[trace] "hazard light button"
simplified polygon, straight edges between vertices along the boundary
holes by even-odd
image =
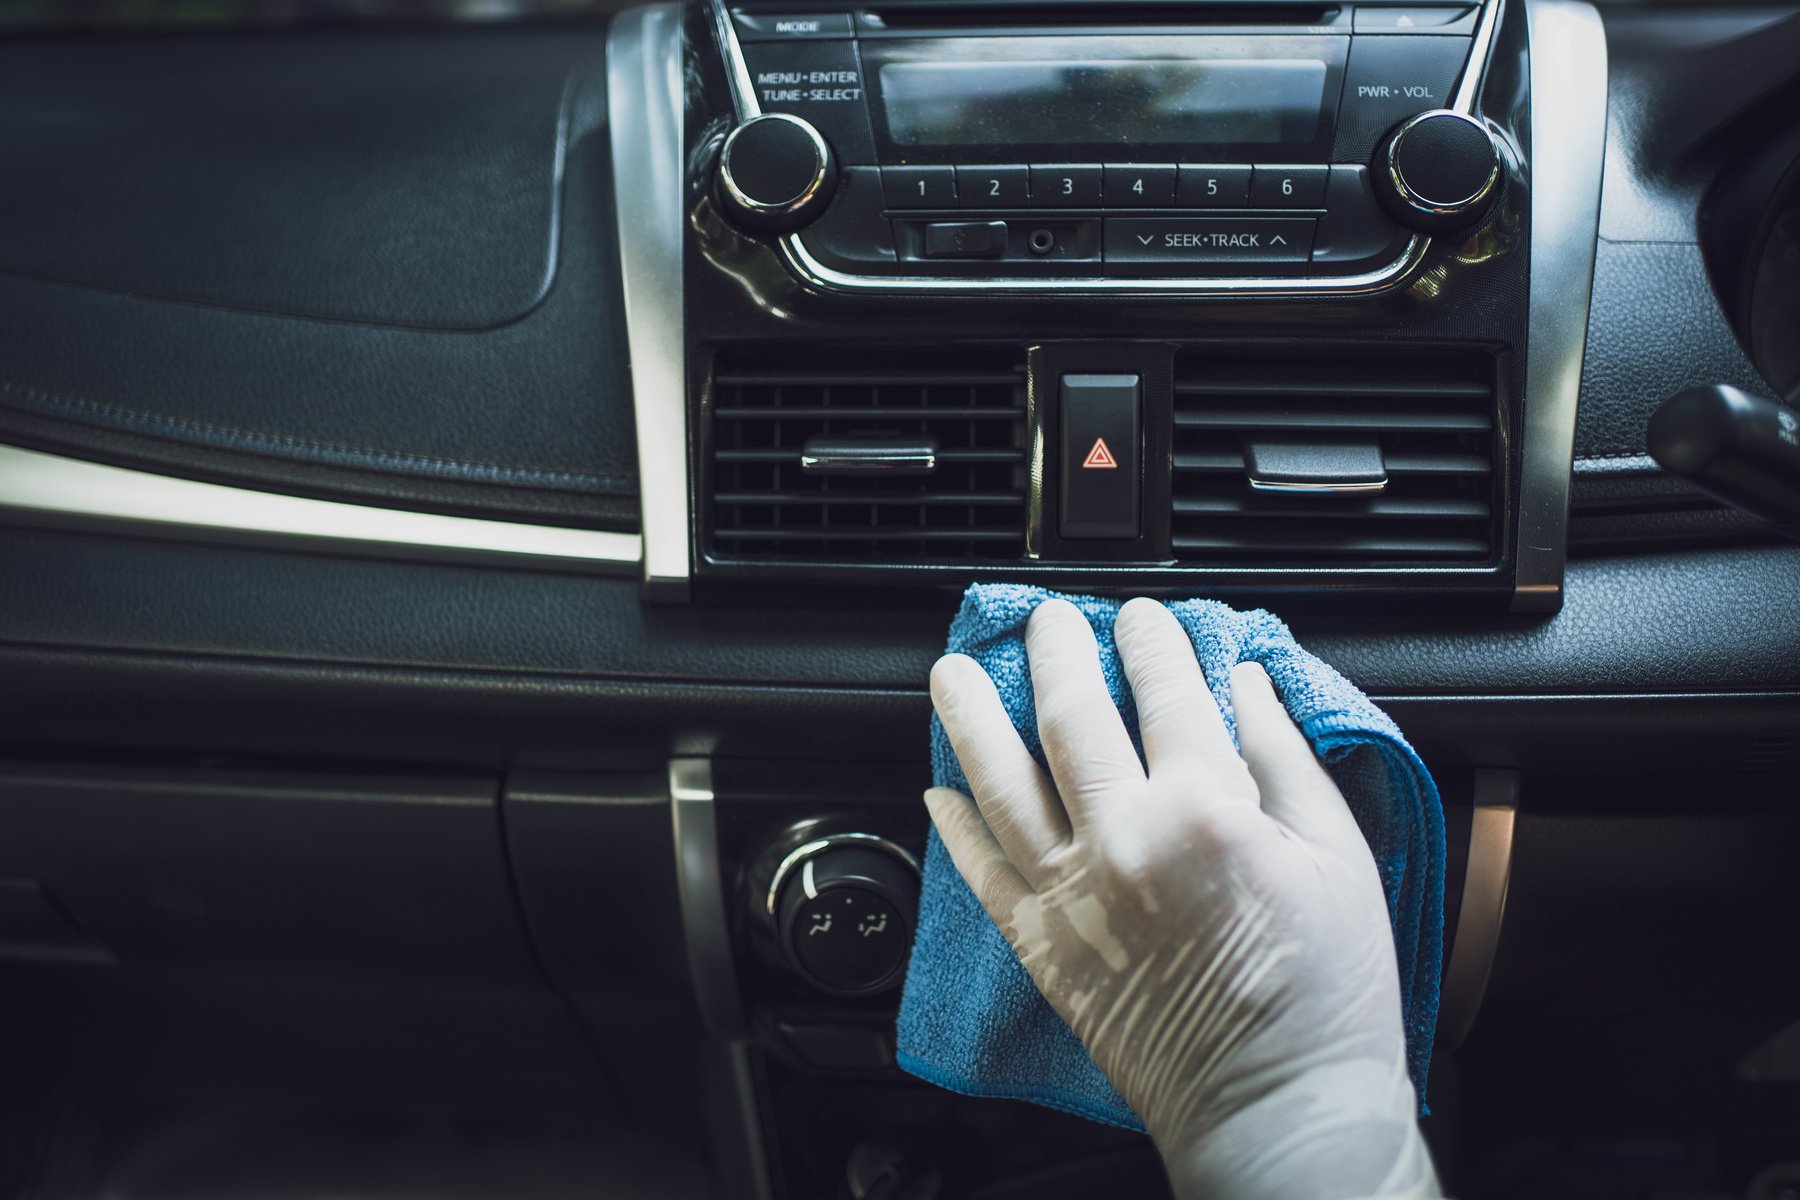
[[[1139,536],[1141,476],[1140,428],[1141,388],[1137,374],[1068,374],[1061,378],[1060,395],[1061,474],[1059,534],[1066,539],[1134,540]]]

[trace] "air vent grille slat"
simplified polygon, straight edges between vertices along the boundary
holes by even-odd
[[[840,370],[730,364],[713,378],[711,541],[714,552],[739,559],[820,560],[845,563],[1015,561],[1023,555],[1026,517],[1025,380],[1022,366],[986,360],[949,367],[922,354],[920,367],[873,368],[850,361]],[[927,439],[936,446],[936,467],[928,474],[815,474],[801,469],[801,452],[814,437],[851,438],[861,434]]]
[[[1174,512],[1184,515],[1226,515],[1251,517],[1274,521],[1334,521],[1392,517],[1416,519],[1485,519],[1491,510],[1484,500],[1416,497],[1398,499],[1302,504],[1295,504],[1283,497],[1190,496],[1177,495],[1174,499]]]
[[[1177,355],[1172,490],[1172,550],[1177,560],[1190,565],[1367,566],[1491,562],[1498,544],[1500,510],[1499,417],[1495,360],[1483,352],[1397,350],[1377,352],[1192,351]],[[1267,443],[1329,444],[1346,441],[1378,445],[1388,482],[1381,494],[1295,494],[1252,490],[1249,479],[1248,446]]]
[[[1347,396],[1341,408],[1325,404],[1280,410],[1263,410],[1247,407],[1236,407],[1185,411],[1176,409],[1176,429],[1219,430],[1288,430],[1488,432],[1492,427],[1491,417],[1484,413],[1428,411],[1357,411],[1349,406],[1355,399]],[[1270,403],[1281,403],[1271,394]]]

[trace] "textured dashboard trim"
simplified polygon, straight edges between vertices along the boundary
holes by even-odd
[[[145,530],[191,539],[256,544],[302,543],[309,549],[332,549],[384,557],[425,558],[595,570],[630,569],[640,561],[639,535],[498,521],[344,503],[195,481],[0,445],[0,518],[12,524]]]
[[[1528,309],[1526,398],[1521,446],[1516,583],[1512,607],[1515,612],[1553,612],[1561,605],[1568,533],[1568,508],[1575,428],[1594,274],[1606,132],[1607,92],[1607,45],[1599,13],[1590,5],[1572,0],[1528,0],[1532,118],[1530,153],[1532,246]]]
[[[682,279],[682,119],[684,92],[680,12],[676,4],[658,4],[628,10],[616,19],[609,34],[607,64],[616,212],[638,452],[645,598],[683,603],[688,597],[690,567],[687,416]]]

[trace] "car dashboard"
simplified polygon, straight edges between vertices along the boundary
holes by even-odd
[[[1452,1195],[1775,1196],[1797,1177],[1793,856],[1800,711],[1800,546],[1656,462],[1645,432],[1663,400],[1714,384],[1795,402],[1800,18],[1786,9],[1598,8],[1572,0],[1463,3],[818,4],[687,0],[538,21],[346,21],[188,31],[32,29],[0,46],[0,678],[0,1010],[9,1014],[0,1195],[378,1194],[794,1197],[1164,1195],[1147,1140],[1042,1108],[944,1093],[894,1067],[893,1022],[926,831],[928,673],[967,585],[994,581],[1264,607],[1392,715],[1439,781],[1450,831],[1444,999],[1426,1132]],[[796,942],[801,872],[884,905],[884,950],[835,960]]]

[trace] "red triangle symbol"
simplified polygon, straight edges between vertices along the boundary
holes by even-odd
[[[1118,464],[1103,437],[1099,437],[1095,442],[1082,463],[1082,467],[1090,469],[1099,468],[1117,468]]]

